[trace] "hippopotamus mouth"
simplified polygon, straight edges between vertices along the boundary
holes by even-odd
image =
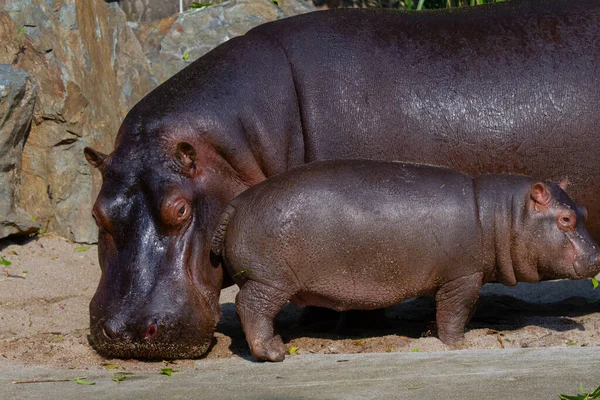
[[[105,356],[117,358],[131,358],[153,360],[174,359],[178,359],[182,358],[189,359],[199,358],[206,354],[213,340],[213,335],[204,335],[201,339],[194,341],[188,340],[184,342],[161,340],[158,338],[144,339],[139,341],[135,341],[130,339],[119,338],[119,340],[111,340],[108,335],[104,332],[101,324],[97,324],[92,330],[90,337],[90,343],[97,352]]]
[[[597,252],[590,256],[586,256],[586,252],[581,249],[576,243],[576,239],[571,236],[577,235],[577,232],[570,232],[566,234],[572,249],[572,260],[573,258],[572,266],[573,274],[572,279],[583,279],[595,276],[600,270],[600,257]]]
[[[163,343],[165,342],[144,343],[128,341],[110,342],[103,341],[98,343],[93,342],[92,346],[101,354],[112,357],[124,359],[130,358],[156,360],[181,358],[190,359],[199,358],[206,353],[211,343],[210,339],[197,344]]]

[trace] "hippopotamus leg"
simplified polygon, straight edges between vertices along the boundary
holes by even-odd
[[[451,345],[464,338],[464,328],[469,321],[475,310],[480,291],[483,281],[483,273],[479,272],[471,275],[461,277],[445,283],[439,288],[436,294],[436,319],[438,330],[438,336],[443,343]]]
[[[283,306],[286,304],[291,296],[287,293],[268,285],[255,281],[248,280],[242,285],[239,292],[236,297],[236,308],[252,354],[259,360],[278,361],[283,361],[285,357],[286,349],[280,336],[274,334],[274,319]]]

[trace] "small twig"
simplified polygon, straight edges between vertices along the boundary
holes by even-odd
[[[503,343],[503,341],[500,333],[498,333],[497,336],[497,338],[500,344],[502,349],[506,348],[505,347]]]
[[[21,384],[40,383],[45,383],[62,382],[66,382],[74,380],[71,378],[67,378],[65,379],[51,379],[31,380],[20,380],[12,381],[12,384]]]

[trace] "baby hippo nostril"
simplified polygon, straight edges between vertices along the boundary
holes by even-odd
[[[156,335],[158,330],[158,326],[157,326],[156,322],[153,322],[149,324],[146,330],[144,337],[144,339],[150,339]]]

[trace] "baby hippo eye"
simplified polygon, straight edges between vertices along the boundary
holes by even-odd
[[[576,216],[572,213],[562,213],[558,215],[557,223],[558,227],[562,230],[565,231],[569,231],[574,230],[574,229],[576,225]]]

